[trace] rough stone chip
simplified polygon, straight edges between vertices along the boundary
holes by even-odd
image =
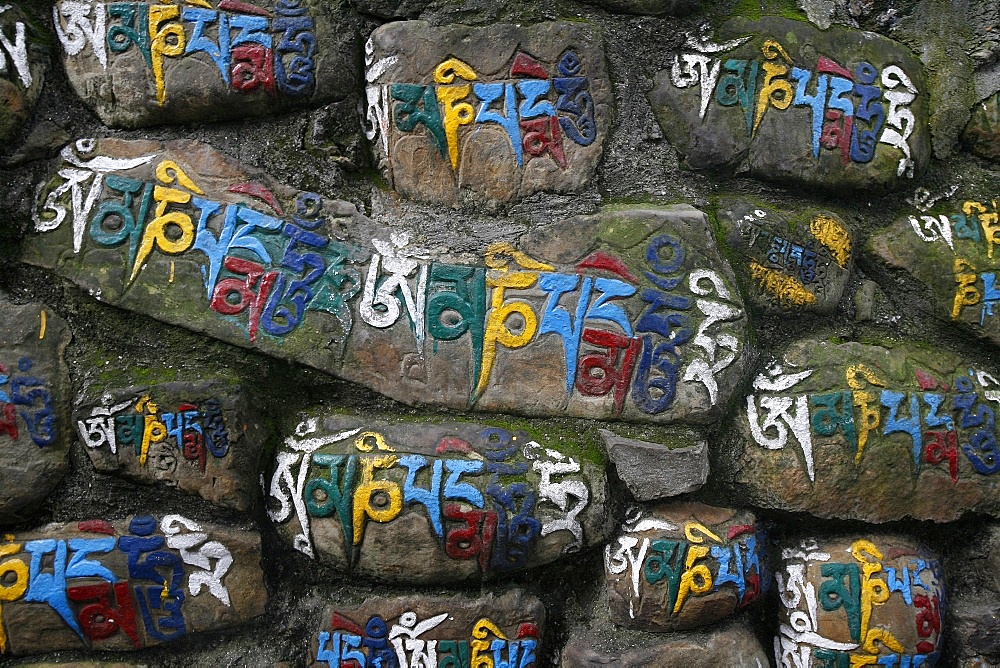
[[[738,415],[733,446],[720,464],[720,477],[730,477],[745,502],[763,507],[811,513],[815,516],[881,522],[909,517],[942,522],[958,519],[965,511],[1000,514],[1000,460],[991,397],[1000,396],[1000,375],[996,370],[917,343],[876,345],[811,338],[794,342],[763,365]]]
[[[609,458],[615,465],[618,475],[636,500],[647,501],[675,496],[695,491],[706,482],[709,471],[708,443],[698,431],[673,426],[669,432],[669,443],[652,442],[619,436],[609,429],[600,430]]]
[[[909,539],[897,535],[864,535],[836,538],[811,538],[784,544],[775,578],[781,603],[778,613],[779,631],[774,643],[777,666],[795,662],[806,656],[834,665],[874,665],[901,664],[933,666],[939,661],[943,630],[945,597],[942,566],[936,555]]]
[[[133,516],[129,521],[86,520],[71,524],[51,524],[30,533],[4,536],[0,544],[0,566],[4,587],[0,649],[14,655],[74,649],[105,651],[133,650],[183,638],[189,634],[234,626],[263,613],[267,598],[261,567],[260,535],[253,532],[200,524],[178,514]]]
[[[650,100],[663,132],[692,168],[749,171],[750,175],[784,184],[795,183],[836,191],[894,187],[921,174],[930,159],[927,99],[921,63],[904,45],[872,33],[835,26],[823,32],[804,22],[772,17],[752,21],[738,16],[725,23],[713,39],[689,34],[683,51],[675,55],[669,68],[657,73]]]
[[[94,110],[105,124],[115,127],[138,127],[268,115],[298,107],[319,105],[349,96],[360,80],[355,30],[345,28],[334,3],[311,0],[265,0],[260,4],[222,0],[218,3],[154,4],[57,0],[52,9],[52,19],[70,84],[86,104]]]
[[[268,513],[282,538],[297,550],[342,569],[383,580],[422,583],[457,582],[485,578],[543,564],[604,541],[610,529],[607,505],[607,482],[598,446],[567,437],[557,438],[531,435],[521,430],[467,423],[433,424],[410,421],[391,424],[344,416],[304,419],[285,440],[268,487]]]
[[[620,626],[647,631],[671,631],[701,627],[715,623],[757,600],[769,587],[771,574],[765,554],[766,534],[752,513],[687,502],[659,504],[633,508],[616,538],[605,550],[605,576],[611,619]]]
[[[38,510],[37,506],[60,481],[68,468],[69,419],[71,395],[69,373],[63,354],[71,338],[68,324],[41,304],[15,305],[0,301],[0,523],[16,523]]]
[[[362,665],[434,666],[489,665],[529,666],[537,665],[541,638],[544,634],[545,608],[540,600],[519,589],[513,589],[498,595],[489,593],[482,597],[417,595],[407,597],[370,599],[357,607],[331,606],[325,612],[323,629],[314,635],[313,666],[339,665],[340,658],[353,648],[360,648],[360,655],[368,662]]]
[[[66,276],[103,301],[236,344],[313,366],[407,403],[538,416],[563,416],[665,423],[705,423],[720,418],[744,369],[747,319],[732,273],[715,246],[705,214],[689,206],[611,209],[528,231],[516,241],[495,241],[475,255],[425,247],[419,231],[400,225],[390,231],[362,215],[351,204],[285,188],[263,175],[249,171],[206,146],[186,141],[165,143],[81,140],[65,148],[51,178],[41,185],[34,213],[36,235],[24,242],[23,260]]]
[[[96,469],[103,472],[117,473],[142,484],[162,484],[195,494],[217,505],[243,510],[251,508],[258,493],[257,467],[266,431],[250,408],[240,386],[220,381],[178,382],[123,389],[102,388],[100,399],[77,406],[74,421],[80,440]]]
[[[577,192],[585,187],[595,172],[610,125],[613,98],[598,31],[582,23],[546,22],[523,27],[500,23],[482,28],[454,25],[436,27],[422,21],[391,22],[374,31],[366,47],[366,129],[383,172],[395,190],[408,197],[450,205],[464,200],[509,203],[540,191]]]
[[[726,241],[735,256],[734,267],[742,276],[750,304],[761,310],[772,313],[809,312],[829,314],[836,310],[853,267],[855,235],[849,226],[836,214],[826,211],[809,210],[798,212],[782,212],[743,200],[735,199],[721,201],[717,216],[723,227]]]

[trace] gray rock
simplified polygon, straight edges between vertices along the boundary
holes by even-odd
[[[393,188],[406,197],[449,205],[465,201],[492,204],[514,202],[536,192],[576,193],[586,186],[595,173],[610,126],[613,98],[598,31],[583,23],[545,22],[523,27],[498,23],[482,29],[459,25],[435,27],[423,21],[391,22],[374,31],[366,47],[366,130],[381,169]]]
[[[998,213],[992,194],[986,194],[966,198],[953,196],[925,211],[911,209],[888,226],[870,237],[868,247],[883,264],[893,269],[901,269],[925,287],[930,299],[920,304],[922,311],[995,345],[1000,345],[1000,330],[996,327],[994,318],[1000,315],[1000,309],[993,309],[1000,295],[994,283],[1000,257],[993,259]]]
[[[108,126],[133,128],[159,124],[175,124],[265,115],[305,106],[315,106],[351,95],[359,80],[357,37],[333,3],[310,0],[268,0],[260,5],[240,1],[220,10],[203,5],[127,5],[109,2],[80,3],[72,0],[57,0],[51,12],[69,81],[79,96]],[[219,31],[224,21],[228,38],[220,40]]]
[[[1000,515],[1000,459],[991,404],[1000,393],[1000,375],[994,369],[915,342],[858,343],[807,337],[777,352],[753,383],[753,389],[738,414],[734,439],[720,459],[719,477],[728,479],[746,502],[758,506],[875,523],[907,518],[944,522],[955,520],[968,511]]]
[[[264,175],[251,172],[204,145],[185,141],[167,143],[81,140],[63,150],[55,175],[41,185],[34,215],[36,235],[25,242],[22,259],[71,279],[101,300],[238,345],[313,366],[407,403],[535,416],[566,416],[646,422],[707,423],[721,416],[744,369],[747,319],[731,270],[719,254],[704,213],[684,205],[659,208],[613,208],[522,234],[516,243],[492,242],[480,257],[424,247],[416,229],[402,224],[390,231],[363,216],[349,203],[291,191]]]
[[[802,661],[807,665],[814,665],[809,658],[833,665],[873,665],[893,654],[895,664],[936,665],[943,642],[945,593],[942,567],[936,555],[909,539],[898,536],[876,534],[834,538],[812,538],[784,545],[775,578],[781,603],[778,613],[779,634],[774,643],[776,664],[788,665]]]
[[[765,531],[751,512],[709,506],[699,503],[662,503],[634,509],[621,528],[617,537],[605,550],[605,577],[611,621],[623,627],[658,632],[696,628],[714,624],[762,597],[769,587],[771,572],[766,553],[767,539]]]
[[[675,496],[695,491],[706,482],[709,472],[708,443],[701,434],[693,430],[673,427],[669,432],[670,441],[665,443],[644,441],[620,436],[607,429],[600,429],[610,460],[614,463],[618,474],[634,498],[639,501],[647,501]]]
[[[584,0],[587,2],[604,8],[610,11],[623,13],[656,16],[685,14],[694,10],[701,4],[700,0]]]
[[[1000,161],[1000,92],[982,100],[973,108],[972,117],[963,132],[962,138],[963,142],[972,152],[995,162]]]
[[[471,423],[435,424],[410,421],[388,423],[336,415],[303,419],[278,452],[275,471],[270,479],[268,513],[282,538],[297,550],[346,571],[387,581],[418,583],[454,583],[508,573],[543,564],[604,541],[610,528],[607,504],[607,482],[598,447],[572,434],[559,439],[512,429]]]
[[[733,621],[729,623],[702,630],[662,634],[635,632],[624,634],[617,628],[607,644],[612,646],[595,646],[595,634],[588,629],[574,632],[562,652],[560,665],[564,668],[582,668],[611,665],[627,668],[689,668],[693,666],[725,666],[735,668],[761,668],[770,664],[768,655],[752,630],[744,621]]]
[[[431,0],[350,0],[351,5],[359,11],[385,19],[413,18],[420,14],[427,6],[431,4]]]
[[[714,43],[702,44],[700,50],[676,54],[671,67],[658,73],[649,99],[665,135],[692,168],[748,171],[753,176],[785,184],[796,183],[836,191],[895,187],[921,173],[930,159],[927,104],[921,64],[905,46],[875,34],[835,27],[823,32],[805,23],[769,16],[755,22],[736,17],[723,25]],[[843,87],[842,110],[811,106],[817,87]]]
[[[833,212],[813,210],[779,212],[744,200],[727,199],[720,202],[717,214],[734,261],[734,268],[742,274],[750,303],[763,311],[773,313],[806,312],[829,314],[836,310],[853,267],[855,236],[850,227]]]
[[[384,665],[415,666],[461,665],[532,666],[539,660],[541,639],[544,634],[546,612],[541,601],[518,588],[499,595],[491,593],[476,598],[460,595],[448,597],[426,595],[392,598],[372,598],[357,606],[331,606],[325,611],[323,629],[314,635],[313,666],[328,666],[353,648],[361,647],[360,654],[368,659],[367,665],[380,665],[377,661],[381,656]]]
[[[258,486],[258,463],[266,432],[258,417],[251,410],[239,386],[220,379],[213,381],[205,379],[198,382],[177,382],[123,389],[101,388],[101,399],[78,405],[74,419],[79,436],[96,470],[115,473],[144,484],[160,484],[198,495],[214,504],[245,511],[253,506]]]
[[[180,515],[142,516],[123,521],[88,520],[72,524],[52,524],[30,533],[6,536],[0,546],[4,584],[3,624],[5,652],[14,655],[73,649],[112,651],[134,650],[183,638],[189,634],[233,626],[263,613],[267,598],[261,567],[260,537],[256,533],[200,524]],[[53,564],[53,574],[40,570],[42,561]]]
[[[69,419],[71,389],[68,368],[63,356],[71,337],[68,325],[45,306],[38,304],[14,305],[0,301],[0,523],[18,522],[36,512],[40,503],[61,480],[68,469]]]

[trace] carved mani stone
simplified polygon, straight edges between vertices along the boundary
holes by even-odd
[[[315,106],[348,96],[359,80],[355,31],[345,30],[332,4],[311,0],[265,0],[260,4],[238,0],[193,1],[175,4],[57,1],[52,8],[52,19],[71,86],[108,126],[133,127],[266,115],[302,106]]]
[[[366,47],[366,131],[381,167],[394,189],[407,197],[446,204],[463,201],[514,202],[538,191],[577,192],[584,188],[595,172],[611,122],[612,94],[598,32],[582,23],[549,22],[523,27],[500,23],[482,28],[455,25],[436,27],[422,21],[391,22],[374,31]]]
[[[594,444],[532,436],[522,430],[473,424],[377,423],[346,416],[304,419],[279,450],[269,488],[268,512],[282,538],[299,551],[344,570],[384,580],[427,583],[454,582],[484,578],[536,566],[604,541],[608,533],[607,484],[602,459]]]
[[[765,312],[784,313],[802,311],[829,314],[836,310],[853,267],[854,233],[838,215],[826,211],[780,212],[742,200],[722,201],[718,211],[718,217],[725,231],[725,238],[735,257],[735,268],[742,274],[751,303]]]
[[[883,522],[909,517],[922,520],[953,521],[967,511],[1000,514],[1000,451],[997,446],[992,401],[1000,397],[1000,381],[996,373],[944,351],[909,343],[882,346],[806,338],[790,345],[757,374],[737,418],[737,435],[729,474],[744,500],[757,506],[810,513],[817,516]]]
[[[436,666],[534,666],[538,660],[540,640],[544,633],[545,609],[541,601],[518,588],[499,595],[490,593],[478,598],[417,595],[406,597],[370,599],[360,605],[351,607],[331,606],[325,611],[323,629],[313,636],[313,666],[340,665],[342,659],[355,658],[361,665]]]
[[[0,5],[0,32],[3,36],[0,48],[0,139],[7,140],[28,120],[39,97],[48,67],[48,58],[43,38],[32,28],[34,24],[17,5]]]
[[[689,35],[683,50],[675,55],[670,67],[658,73],[649,99],[665,135],[692,168],[743,171],[767,180],[808,185],[835,191],[893,187],[923,172],[930,158],[927,98],[920,61],[901,44],[875,34],[836,26],[822,32],[804,22],[768,16],[755,22],[738,16],[724,23],[714,41]]]
[[[752,513],[708,506],[700,503],[668,503],[633,509],[616,539],[605,548],[605,576],[611,619],[620,626],[649,631],[670,631],[711,625],[757,600],[769,588],[770,572],[764,552],[767,540],[765,532]]]
[[[15,305],[0,301],[0,523],[15,523],[36,511],[38,505],[61,480],[67,469],[70,387],[69,371],[62,355],[72,336],[65,321],[41,304]]]
[[[189,634],[233,626],[263,613],[267,598],[260,562],[260,537],[256,533],[201,524],[177,514],[135,516],[127,521],[88,520],[72,524],[52,524],[30,533],[4,536],[0,543],[0,572],[3,576],[4,597],[0,627],[0,650],[13,655],[75,649],[118,651],[138,649],[182,638]]]
[[[705,423],[721,417],[744,368],[747,319],[732,273],[715,246],[706,215],[688,206],[612,209],[529,231],[515,243],[492,242],[477,256],[424,248],[415,231],[401,226],[390,232],[345,202],[288,190],[262,175],[251,173],[206,146],[186,141],[166,143],[81,140],[63,150],[56,174],[41,186],[35,212],[36,235],[24,243],[23,259],[73,280],[101,300],[238,345],[313,366],[407,403],[538,416],[565,416],[665,423]]]
[[[265,435],[264,427],[255,418],[239,386],[220,380],[213,382],[172,382],[146,387],[106,390],[98,400],[77,407],[74,422],[79,436],[96,470],[118,474],[144,484],[164,484],[197,495],[215,504],[240,510],[251,508],[258,492],[257,467]]]
[[[785,543],[775,575],[781,605],[778,612],[779,632],[774,642],[776,665],[936,665],[942,641],[945,595],[942,566],[937,557],[918,544],[903,537],[885,535],[824,538]]]
[[[953,197],[924,211],[912,209],[870,239],[869,246],[887,266],[905,271],[927,288],[930,300],[920,306],[924,311],[995,345],[1000,345],[1000,329],[996,325],[1000,310],[994,308],[1000,300],[1000,287],[996,283],[997,270],[1000,266],[1000,253],[994,258],[995,246],[1000,245],[1000,223],[995,194],[987,193],[967,198]]]

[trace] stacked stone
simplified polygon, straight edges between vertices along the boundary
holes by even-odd
[[[979,665],[1000,661],[997,581],[1000,452],[993,403],[1000,401],[994,245],[1000,242],[996,52],[992,7],[947,8],[922,0],[874,16],[871,3],[807,1],[796,19],[676,0],[592,0],[563,3],[582,20],[552,20],[562,9],[413,0],[119,2],[55,0],[50,7],[0,7],[0,135],[9,140],[3,178],[13,223],[0,225],[0,249],[15,268],[0,277],[0,655],[100,661],[130,650],[144,663],[490,668],[554,665],[898,666]],[[969,52],[952,57],[943,37],[917,54],[925,38],[967,21]],[[258,123],[272,146],[259,152],[242,144]],[[48,73],[47,43],[60,52],[65,81]],[[54,112],[56,99],[80,114]]]

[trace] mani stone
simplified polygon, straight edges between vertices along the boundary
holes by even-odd
[[[671,66],[657,74],[649,99],[665,135],[691,168],[741,172],[783,184],[796,184],[836,191],[891,188],[922,173],[930,158],[927,96],[920,62],[904,45],[872,33],[834,26],[823,32],[804,22],[774,17],[753,21],[738,16],[724,23],[716,38],[730,41],[691,43],[673,57]]]
[[[282,539],[301,552],[345,571],[386,581],[417,583],[454,583],[485,578],[537,566],[605,541],[610,531],[606,475],[598,447],[574,433],[555,438],[513,429],[469,423],[439,424],[410,421],[385,424],[345,415],[305,418],[279,449],[268,489],[268,513]]]
[[[680,427],[673,427],[663,433],[658,443],[621,436],[608,429],[600,429],[609,458],[614,464],[619,477],[637,501],[647,501],[680,495],[698,490],[707,480],[709,469],[708,445],[702,434],[694,430]]]
[[[633,509],[620,529],[617,539],[605,547],[605,576],[611,621],[627,628],[658,632],[697,628],[718,622],[757,600],[769,588],[770,576],[765,551],[767,539],[765,531],[751,512],[714,507],[694,502],[653,504]]]
[[[853,264],[854,234],[840,217],[830,212],[813,210],[783,213],[742,200],[729,200],[721,202],[717,214],[723,228],[726,242],[735,258],[734,267],[743,277],[749,302],[758,309],[770,313],[809,312],[829,314],[835,311],[848,281]]]
[[[460,595],[449,597],[422,595],[394,598],[372,598],[354,607],[330,606],[325,612],[322,629],[313,636],[313,666],[340,666],[342,661],[357,660],[361,666],[507,666],[513,667],[537,665],[541,638],[544,632],[545,608],[541,601],[518,588],[497,595],[492,593],[476,598]]]
[[[778,611],[778,634],[774,641],[775,660],[778,666],[920,665],[933,666],[938,662],[942,643],[945,597],[942,566],[937,557],[909,539],[890,535],[861,535],[824,539],[807,539],[786,544],[774,576],[781,604]]]
[[[582,23],[546,22],[523,27],[497,23],[481,29],[462,25],[433,26],[423,21],[392,22],[375,29],[366,46],[366,99],[365,126],[380,168],[394,189],[406,197],[439,204],[515,202],[536,192],[574,193],[585,188],[596,170],[610,126],[613,98],[598,30]]]
[[[69,405],[71,394],[69,371],[63,356],[71,337],[67,323],[41,304],[16,305],[0,301],[0,523],[9,524],[21,521],[37,510],[40,503],[61,480],[68,469],[67,457],[69,446]]]
[[[1000,374],[942,350],[915,343],[877,345],[809,337],[791,344],[754,379],[752,389],[738,413],[729,474],[719,473],[734,482],[741,499],[756,506],[876,523],[908,518],[944,522],[956,520],[966,511],[1000,515],[1000,451],[997,447],[993,402],[1000,397]]]
[[[100,651],[133,650],[183,638],[188,634],[231,627],[263,613],[267,598],[262,573],[260,535],[254,532],[204,525],[176,514],[140,515],[121,521],[90,520],[65,524],[51,524],[27,534],[5,535],[0,542],[0,582],[4,584],[0,647],[5,654],[15,655],[77,649]]]
[[[924,212],[913,210],[870,238],[868,246],[881,261],[891,268],[903,270],[925,287],[929,298],[922,306],[925,311],[995,345],[1000,345],[1000,331],[993,317],[1000,317],[1000,309],[994,312],[1000,293],[995,283],[1000,261],[1000,254],[994,259],[995,246],[1000,246],[1000,226],[995,195],[984,193],[968,199],[955,198]]]
[[[721,418],[746,365],[747,318],[732,272],[717,250],[705,214],[689,206],[613,209],[526,231],[516,242],[494,241],[474,255],[424,247],[422,236],[401,224],[391,231],[360,214],[352,204],[286,188],[262,174],[250,172],[206,146],[191,141],[165,142],[84,139],[64,148],[50,178],[41,184],[34,212],[35,232],[23,245],[22,260],[72,280],[100,300],[226,341],[320,369],[407,403],[476,411],[665,423],[707,423]]]
[[[764,668],[769,665],[768,655],[753,631],[744,621],[734,620],[727,623],[697,630],[664,634],[627,631],[611,626],[612,630],[592,624],[590,629],[579,629],[573,632],[561,655],[560,668],[591,668],[611,665],[623,668],[689,668],[693,666],[725,666],[729,668]]]
[[[982,100],[973,110],[972,116],[965,128],[962,137],[963,142],[973,153],[996,162],[1000,160],[1000,92]]]
[[[267,431],[253,415],[239,385],[218,381],[177,382],[104,391],[100,398],[77,407],[74,420],[79,437],[96,470],[107,473],[118,473],[141,484],[160,484],[198,495],[214,504],[243,511],[251,508],[258,493],[258,461]]]
[[[133,128],[161,124],[176,124],[267,115],[305,106],[316,106],[349,96],[361,77],[355,62],[358,57],[354,31],[343,25],[333,4],[314,0],[266,0],[261,5],[242,0],[196,1],[180,4],[56,1],[52,9],[52,19],[70,84],[83,101],[109,126]]]
[[[17,5],[0,5],[0,89],[0,139],[7,140],[23,126],[30,116],[41,92],[48,65],[45,42],[33,26],[35,25]]]

